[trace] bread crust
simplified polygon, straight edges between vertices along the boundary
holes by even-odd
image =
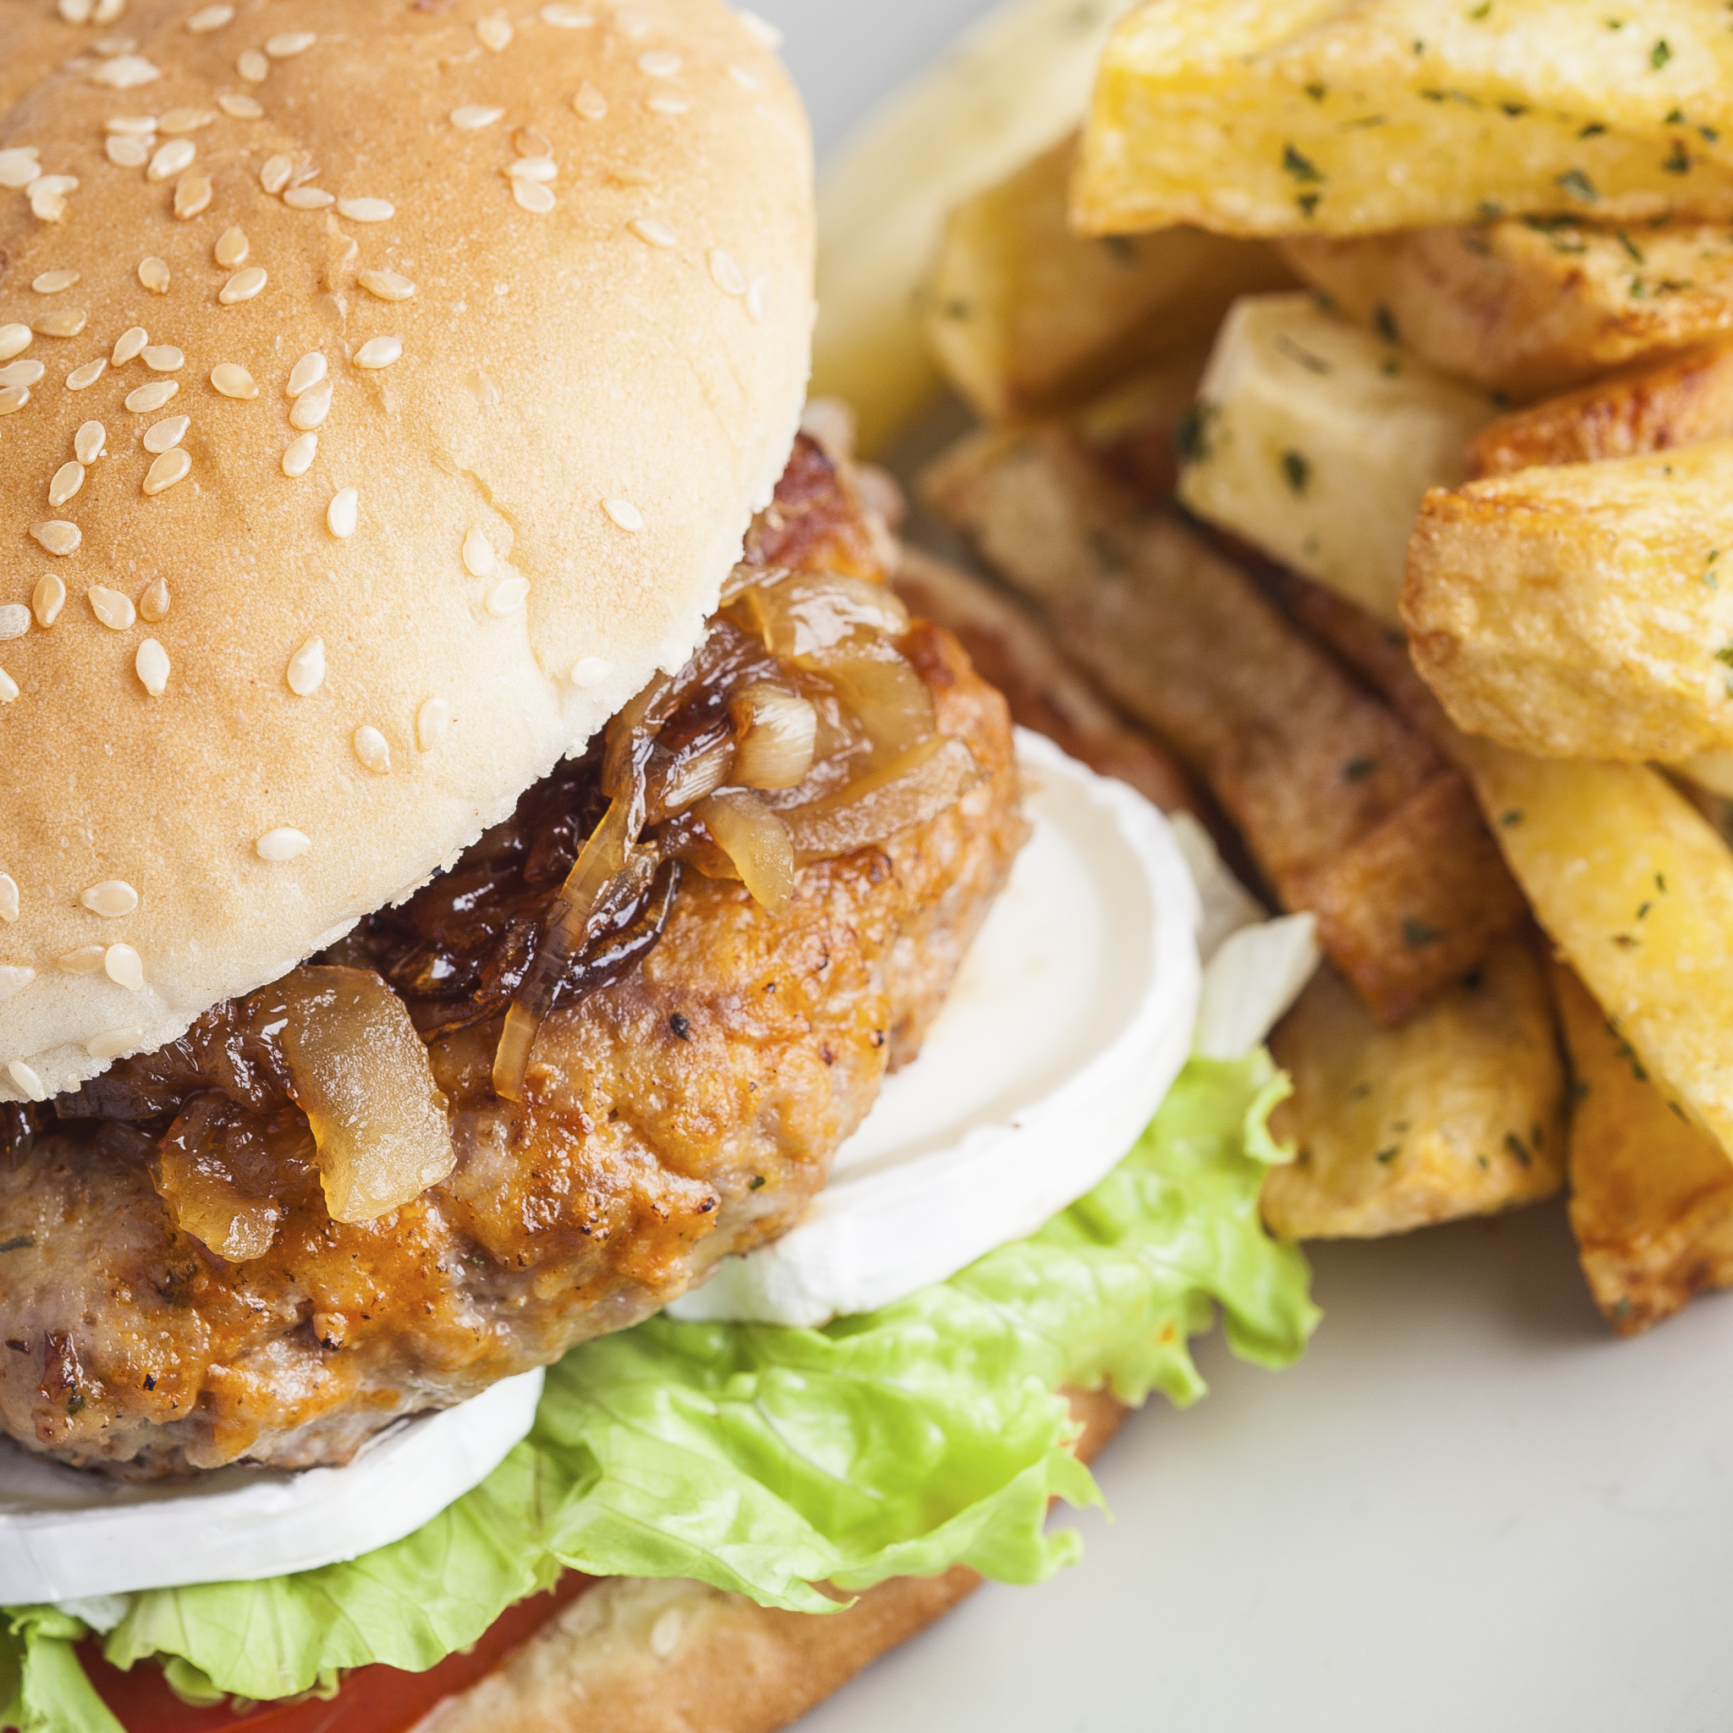
[[[760,1607],[746,1598],[683,1579],[607,1579],[585,1592],[478,1684],[439,1705],[416,1725],[416,1733],[606,1733],[772,1733],[791,1724],[886,1651],[919,1632],[968,1596],[982,1581],[974,1571],[960,1565],[932,1578],[896,1578],[867,1591],[837,1615],[812,1615]],[[1075,1448],[1082,1460],[1092,1460],[1128,1412],[1107,1393],[1066,1392],[1075,1418],[1084,1426]]]
[[[811,300],[810,144],[797,97],[777,64],[721,0],[530,8],[503,42],[485,0],[417,7],[394,0],[241,0],[221,28],[193,33],[181,0],[132,0],[125,57],[44,5],[0,27],[7,54],[55,64],[0,117],[0,150],[37,146],[43,173],[77,178],[56,205],[0,188],[0,325],[83,315],[75,335],[34,334],[16,361],[45,368],[0,427],[0,619],[29,627],[1,647],[0,833],[0,1099],[70,1088],[123,1052],[155,1049],[209,1006],[270,980],[448,862],[638,688],[654,668],[683,661],[787,455],[805,385]],[[333,397],[307,474],[285,474],[284,450],[316,415],[322,385],[291,401],[290,369],[322,353]],[[113,162],[103,128],[120,116],[158,117],[146,165]],[[118,880],[138,898],[133,913],[93,913],[83,893]],[[138,952],[142,989],[104,972],[102,954],[118,943]],[[75,430],[93,420],[105,434],[73,495]],[[297,858],[261,858],[259,838],[289,828],[311,843]],[[324,680],[289,682],[290,659],[322,640]],[[218,366],[244,367],[258,395],[228,396],[211,379]],[[125,406],[145,384],[179,387],[155,412]],[[152,349],[116,365],[116,339],[138,326]],[[362,344],[399,338],[402,358],[382,368]],[[140,280],[147,256],[167,264],[166,293]],[[95,972],[72,973],[57,960],[94,947]],[[167,616],[139,600],[160,580],[170,592]],[[546,147],[552,156],[526,178],[505,171]],[[100,361],[99,378],[73,389],[66,375]],[[51,272],[79,274],[67,288],[31,287]]]

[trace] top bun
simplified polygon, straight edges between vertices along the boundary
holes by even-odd
[[[800,104],[753,21],[712,0],[582,0],[501,8],[492,0],[130,0],[15,0],[0,23],[0,273],[0,1032],[0,1099],[66,1091],[122,1054],[161,1046],[212,1004],[267,982],[447,864],[660,668],[684,660],[787,456],[805,388],[812,309],[810,143]],[[33,151],[47,180],[22,188]]]

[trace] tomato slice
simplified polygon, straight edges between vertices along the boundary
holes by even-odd
[[[379,1664],[349,1672],[335,1697],[282,1704],[260,1704],[240,1715],[223,1706],[200,1708],[187,1705],[172,1693],[160,1668],[149,1663],[123,1673],[105,1661],[94,1638],[80,1646],[80,1657],[97,1691],[128,1733],[341,1733],[405,1733],[442,1699],[457,1694],[479,1680],[596,1580],[576,1572],[567,1572],[551,1589],[511,1606],[470,1649],[453,1654],[424,1673],[412,1673]]]

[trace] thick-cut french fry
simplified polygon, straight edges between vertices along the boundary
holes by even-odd
[[[1073,136],[951,212],[924,298],[929,342],[943,374],[984,420],[1000,420],[1062,410],[1137,366],[1209,339],[1232,301],[1243,293],[1288,286],[1294,277],[1268,245],[1184,228],[1100,240],[1077,237],[1067,226],[1068,187],[1078,144]]]
[[[1629,370],[1575,391],[1500,418],[1471,439],[1466,455],[1471,479],[1511,473],[1524,468],[1635,456],[1707,440],[1733,436],[1733,344],[1698,348],[1639,370]]]
[[[1410,545],[1402,608],[1416,664],[1459,727],[1522,751],[1556,756],[1679,762],[1696,754],[1733,749],[1733,570],[1724,587],[1718,569],[1724,553],[1733,562],[1733,440],[1721,440],[1659,455],[1522,471],[1427,495]]]
[[[1733,896],[1733,850],[1661,774],[1644,765],[1532,758],[1472,736],[1459,736],[1458,751],[1471,770],[1478,797],[1536,917],[1668,1097],[1726,1148],[1733,1146]]]
[[[934,505],[978,544],[989,564],[1048,610],[1059,643],[1127,713],[1156,731],[1207,781],[1285,906],[1316,911],[1321,944],[1382,1019],[1397,1021],[1478,961],[1491,937],[1521,917],[1521,901],[1458,778],[1431,747],[1292,629],[1246,578],[1174,516],[1151,511],[1104,476],[1086,449],[1062,428],[965,441],[928,474]]]
[[[1400,334],[1401,343],[1431,364],[1521,400],[1578,385],[1624,363],[1703,342],[1733,327],[1733,233],[1725,226],[1683,222],[1606,227],[1560,218],[1533,218],[1467,226],[1443,226],[1346,239],[1307,237],[1283,242],[1283,253],[1301,276],[1328,294],[1344,312],[1376,330]]]
[[[962,643],[976,669],[1007,698],[1014,722],[1049,736],[1068,753],[1101,773],[1126,781],[1164,811],[1195,808],[1183,771],[1147,737],[1120,719],[1052,645],[1049,635],[1026,609],[978,577],[918,549],[906,548],[892,585],[912,611],[946,628]]]
[[[939,378],[925,346],[917,295],[948,211],[1072,132],[1085,111],[1096,62],[1109,25],[1129,0],[1005,0],[962,37],[935,65],[870,114],[823,173],[818,196],[817,324],[814,331],[814,391],[849,400],[859,415],[862,450],[880,451],[939,389]]]
[[[1294,1095],[1276,1110],[1271,1132],[1298,1149],[1294,1163],[1270,1171],[1261,1192],[1262,1213],[1271,1230],[1286,1238],[1377,1237],[1455,1218],[1497,1212],[1549,1196],[1560,1188],[1564,1167],[1564,1080],[1545,975],[1529,939],[1515,934],[1498,940],[1468,979],[1452,985],[1400,1029],[1381,1029],[1334,971],[1322,969],[1272,1037],[1272,1053],[1294,1079]]]
[[[1631,1047],[1614,1029],[1571,970],[1558,967],[1553,981],[1575,1082],[1569,1138],[1570,1214],[1583,1269],[1594,1298],[1619,1335],[1635,1335],[1678,1310],[1703,1288],[1733,1285],[1733,1162],[1714,1140],[1674,1111]]]
[[[1579,0],[1495,0],[1491,6],[1401,0],[1146,0],[1112,34],[1097,83],[1075,209],[1087,233],[1131,232],[1184,221],[1239,234],[1364,233],[1562,209],[1619,220],[1683,208],[1708,218],[1733,214],[1733,44],[1723,9],[1704,0],[1632,0],[1618,8],[1619,29],[1609,28],[1607,11]]]
[[[1402,355],[1400,351],[1322,310],[1309,294],[1244,298],[1227,317],[1205,375],[1187,440],[1179,493],[1186,506],[1286,565],[1319,580],[1386,621],[1395,622],[1408,537],[1427,488],[1453,485],[1464,478],[1463,445],[1496,411],[1486,396]]]

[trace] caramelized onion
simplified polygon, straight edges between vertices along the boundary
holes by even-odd
[[[695,804],[728,781],[735,754],[734,740],[727,727],[720,727],[696,740],[683,754],[659,754],[667,761],[665,765],[652,764],[653,772],[658,772],[656,789],[650,798],[647,821],[652,823]]]
[[[799,573],[772,584],[763,584],[744,593],[742,604],[769,651],[785,660],[802,661],[835,647],[863,631],[899,638],[910,628],[908,611],[890,589],[870,580],[831,573]]]
[[[936,727],[935,708],[931,692],[908,661],[883,639],[868,639],[862,643],[825,654],[818,662],[824,677],[831,682],[843,702],[861,724],[873,746],[875,767],[884,765],[933,735]]]
[[[792,895],[796,866],[794,851],[787,825],[755,795],[744,791],[732,791],[704,801],[695,812],[736,869],[750,894],[771,913],[785,913]]]
[[[984,776],[968,747],[955,737],[933,735],[879,769],[819,801],[781,812],[798,858],[802,863],[837,856],[880,842],[910,826],[928,821],[957,801]]]
[[[770,790],[794,787],[805,778],[814,760],[819,718],[812,703],[797,694],[766,684],[753,684],[736,693],[729,708],[739,737],[731,774],[734,782],[746,788]]]
[[[156,1189],[170,1207],[177,1226],[229,1262],[248,1262],[268,1253],[286,1211],[273,1186],[287,1180],[292,1187],[317,1155],[305,1124],[294,1124],[288,1114],[278,1116],[280,1123],[265,1125],[217,1092],[195,1095],[158,1145],[152,1173]]]
[[[292,972],[270,992],[261,1011],[279,1035],[293,1097],[311,1125],[327,1207],[333,1221],[362,1224],[390,1212],[449,1176],[455,1161],[443,1096],[436,1085],[426,1050],[403,1003],[378,974],[369,970],[307,965]]]

